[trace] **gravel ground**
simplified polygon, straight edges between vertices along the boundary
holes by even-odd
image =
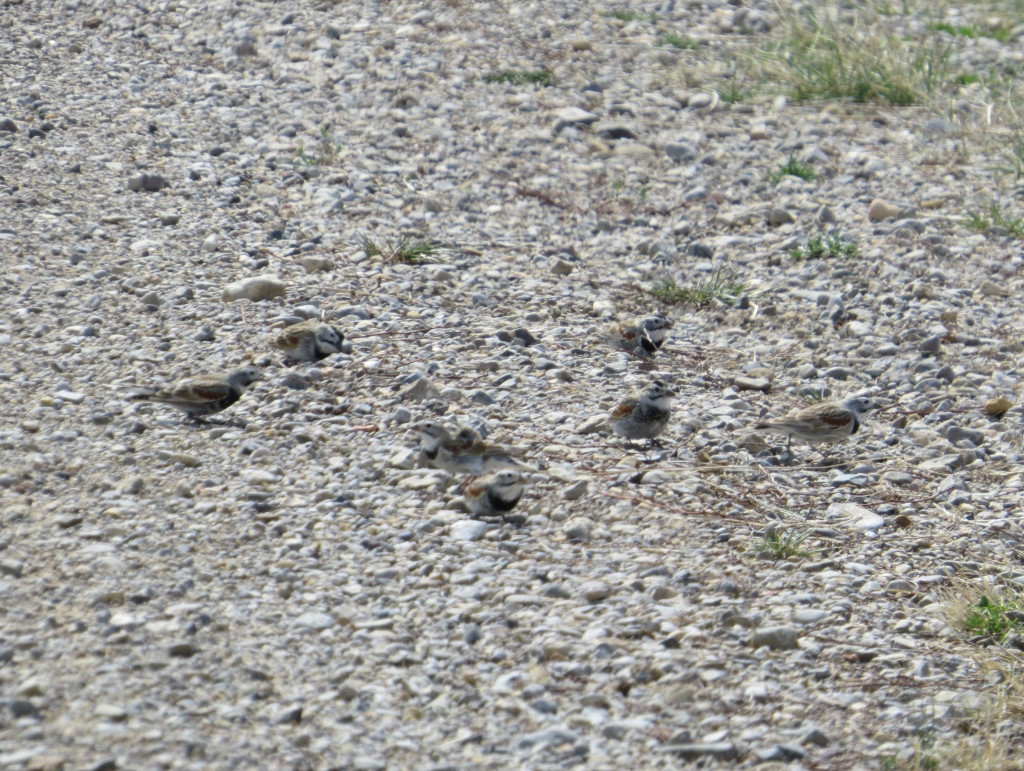
[[[977,647],[941,611],[944,595],[999,565],[1004,582],[1019,583],[1021,412],[1019,406],[1022,250],[1003,230],[976,233],[962,226],[964,204],[996,189],[988,156],[961,157],[949,122],[921,109],[794,105],[769,96],[729,105],[685,77],[777,25],[772,5],[637,5],[655,16],[623,21],[591,2],[459,3],[8,0],[0,10],[0,399],[0,767],[39,769],[496,769],[733,767],[855,769],[911,757],[922,741],[956,743],[1000,679],[977,664]],[[458,478],[418,464],[413,421],[439,418],[474,425],[532,465],[520,526],[473,520],[462,506]],[[752,435],[751,426],[817,399],[857,393],[884,404],[854,438],[825,452],[796,443],[790,464],[777,438]],[[213,425],[193,426],[166,407],[128,401],[133,389],[255,362],[263,378]],[[671,383],[678,397],[661,447],[624,446],[599,418],[652,377]],[[285,324],[320,316],[344,331],[352,348],[313,365],[284,362],[267,340]],[[615,350],[603,336],[610,321],[659,311],[674,321],[673,336],[653,360]],[[651,295],[658,281],[689,287],[717,276],[743,285],[739,298],[700,308]],[[795,260],[787,251],[831,229],[859,248],[857,256]],[[363,238],[394,248],[405,236],[441,245],[424,265],[367,255]],[[488,82],[488,73],[545,67],[553,85]],[[791,156],[815,167],[817,179],[765,179]],[[1013,47],[962,39],[963,57],[1015,56]],[[694,51],[654,45],[658,35],[679,28],[701,42]],[[786,560],[759,551],[774,535],[806,552]]]

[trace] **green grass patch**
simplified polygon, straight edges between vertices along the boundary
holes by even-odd
[[[975,635],[1001,641],[1009,634],[1024,632],[1024,602],[1016,601],[1006,602],[999,599],[982,596],[977,603],[969,608],[964,623],[965,630]]]
[[[780,91],[796,101],[841,100],[856,102],[877,102],[900,106],[919,103],[935,92],[949,93],[954,87],[951,61],[955,43],[928,30],[906,39],[879,30],[878,10],[842,11],[826,9],[807,13],[785,12],[778,31],[768,45],[747,57],[746,65],[756,82]]]
[[[761,559],[782,560],[797,559],[809,556],[814,552],[802,548],[809,534],[795,529],[786,529],[781,534],[777,528],[771,526],[765,530],[760,542],[753,545],[749,551],[751,555]]]
[[[549,71],[542,69],[540,70],[504,70],[491,73],[483,77],[483,81],[490,84],[503,83],[514,85],[535,85],[547,88],[553,84],[553,78]]]
[[[794,156],[790,156],[786,162],[776,171],[770,172],[766,175],[767,180],[776,185],[784,176],[792,176],[809,181],[817,178],[817,174],[810,165],[801,163]]]
[[[838,258],[845,257],[850,258],[858,256],[859,250],[856,244],[845,240],[835,234],[817,235],[809,236],[804,246],[788,250],[790,256],[799,260],[805,259]]]
[[[717,89],[717,92],[722,102],[733,104],[742,102],[750,98],[756,94],[755,90],[741,86],[734,82],[724,87]]]
[[[668,46],[678,49],[697,49],[698,43],[695,39],[685,36],[672,33],[668,33],[660,36],[654,45],[661,46]]]
[[[650,289],[651,294],[665,302],[675,304],[687,304],[701,308],[717,304],[731,307],[743,294],[760,296],[760,293],[751,293],[749,286],[736,278],[734,271],[721,267],[713,270],[710,277],[690,287],[683,287],[671,280],[664,280],[657,283]]]
[[[955,25],[945,22],[936,22],[928,25],[928,30],[945,32],[953,36],[969,38],[976,38],[979,34],[978,28],[970,25]]]
[[[643,12],[630,9],[616,9],[603,13],[604,16],[616,19],[624,22],[641,21],[652,22],[657,19],[656,14]]]
[[[1010,41],[1011,37],[1011,30],[1006,27],[1000,26],[981,32],[983,36],[988,37],[1002,43]]]
[[[435,255],[441,248],[440,244],[429,240],[418,240],[410,236],[405,236],[396,241],[388,239],[375,240],[368,236],[363,236],[362,248],[369,257],[380,257],[386,262],[395,262],[413,265],[417,265],[436,261]]]
[[[999,230],[1004,230],[1009,237],[1016,239],[1024,238],[1024,219],[1011,216],[998,207],[994,202],[989,204],[985,210],[981,211],[969,210],[966,214],[968,227],[978,232],[986,233],[994,229]]]

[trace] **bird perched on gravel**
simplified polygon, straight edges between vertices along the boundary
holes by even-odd
[[[647,439],[656,444],[656,438],[666,429],[671,413],[671,398],[675,394],[667,384],[659,380],[654,380],[644,389],[622,401],[609,415],[609,422],[614,433],[632,442],[641,439]]]
[[[856,433],[860,426],[862,418],[870,411],[880,406],[875,400],[865,397],[851,397],[841,401],[821,402],[796,411],[777,419],[762,421],[754,426],[755,431],[787,436],[787,453],[794,438],[809,444],[840,441]]]
[[[345,339],[343,333],[335,327],[315,319],[311,319],[288,326],[271,338],[271,344],[282,351],[294,361],[309,362],[319,361],[330,355],[341,351]]]
[[[464,495],[465,504],[476,517],[506,516],[517,504],[524,492],[523,478],[518,470],[506,469],[477,479],[467,486]]]
[[[259,372],[255,367],[248,366],[243,368],[224,373],[202,374],[180,380],[172,384],[149,391],[132,395],[130,400],[156,402],[178,409],[194,420],[201,422],[203,416],[219,412],[233,405],[259,376]]]
[[[608,331],[608,337],[615,346],[644,357],[650,357],[657,353],[667,339],[668,333],[672,328],[671,321],[659,314],[655,314],[645,318],[641,317],[623,322],[612,324]]]
[[[529,468],[512,456],[507,448],[485,443],[476,431],[467,427],[462,428],[453,436],[445,426],[434,421],[424,421],[412,427],[419,434],[421,443],[420,459],[422,463],[448,471],[453,474],[477,475],[505,468]]]

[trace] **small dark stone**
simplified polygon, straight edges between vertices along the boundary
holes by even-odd
[[[170,656],[178,658],[189,658],[193,656],[198,652],[198,648],[193,643],[186,641],[179,641],[171,644],[168,648],[168,652]]]
[[[515,337],[521,339],[526,347],[536,344],[538,341],[526,328],[516,328],[513,333]]]
[[[164,176],[157,174],[147,174],[143,173],[131,177],[128,181],[128,189],[133,192],[158,192],[166,187],[170,187],[170,183]]]
[[[226,152],[225,148],[217,147],[209,150],[209,155],[213,157],[218,157]]]
[[[31,701],[24,699],[11,699],[4,700],[14,717],[19,718],[38,714],[38,709]]]
[[[634,140],[638,138],[636,133],[628,126],[615,124],[598,129],[596,133],[603,138],[610,139],[630,139]]]
[[[712,259],[714,252],[712,247],[700,242],[692,242],[687,248],[687,254],[698,259],[708,260]]]
[[[283,712],[275,719],[275,723],[280,724],[289,724],[287,723],[297,724],[301,723],[303,711],[302,706],[297,706],[288,709]]]
[[[45,132],[38,128],[33,128],[28,131],[28,138],[45,138],[46,134]]]
[[[12,133],[17,131],[17,125],[12,119],[4,117],[6,118],[0,118],[0,131],[8,132],[12,132]]]
[[[549,700],[541,698],[534,700],[531,705],[534,710],[543,714],[557,714],[557,705],[553,702]]]

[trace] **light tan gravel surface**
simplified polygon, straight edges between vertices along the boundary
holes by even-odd
[[[1011,228],[968,229],[964,213],[986,201],[1013,214],[1021,190],[996,153],[958,133],[986,116],[971,91],[950,95],[950,109],[796,102],[764,92],[736,102],[720,98],[737,51],[776,35],[783,21],[772,3],[636,3],[636,19],[600,2],[338,2],[6,0],[0,10],[0,769],[659,769],[663,768],[912,769],[926,750],[1023,741],[1002,687],[1019,673],[986,669],[984,655],[1012,662],[1017,636],[985,648],[955,624],[942,603],[988,581],[1008,593],[1024,582],[1020,548],[1022,249]],[[473,426],[529,464],[528,488],[511,522],[472,519],[462,501],[462,479],[420,464],[412,424],[425,418]],[[824,449],[751,434],[757,421],[853,393],[883,404],[848,441]],[[204,427],[161,405],[129,400],[139,389],[254,363],[263,373],[247,394]],[[602,419],[625,395],[658,377],[678,394],[660,446],[623,444]],[[314,364],[286,362],[268,340],[286,324],[321,317],[346,334],[346,349]],[[652,359],[617,350],[606,337],[611,322],[661,312],[673,321],[671,337]],[[962,63],[1020,59],[1018,30],[1007,39],[951,37]],[[652,286],[692,287],[715,278],[738,286],[702,306],[651,295]],[[389,249],[408,238],[440,245],[423,265],[367,253],[365,238]],[[828,232],[858,247],[858,255],[798,259],[789,252]],[[543,70],[551,84],[492,82],[491,74]],[[791,158],[815,169],[815,179],[770,176]],[[910,15],[888,19],[896,31],[925,23]],[[695,47],[660,44],[668,33],[688,35]]]

